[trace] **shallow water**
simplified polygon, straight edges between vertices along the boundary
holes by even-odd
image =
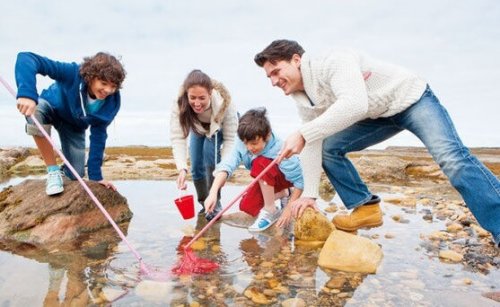
[[[89,245],[87,250],[62,255],[58,254],[21,256],[17,252],[0,251],[0,305],[5,306],[26,306],[51,305],[61,302],[79,305],[104,304],[111,302],[115,306],[158,306],[197,303],[204,305],[255,305],[243,295],[254,296],[254,301],[277,305],[288,298],[302,298],[308,305],[421,306],[469,306],[473,305],[494,306],[499,304],[481,297],[482,292],[499,291],[500,271],[495,269],[486,274],[466,271],[462,265],[441,262],[437,257],[426,253],[419,235],[445,229],[444,222],[436,220],[431,223],[422,220],[424,206],[408,209],[384,203],[384,226],[367,231],[360,231],[360,235],[372,237],[382,247],[384,258],[376,274],[372,275],[324,271],[316,265],[318,250],[295,247],[289,236],[252,235],[245,229],[231,227],[222,223],[215,224],[206,235],[206,248],[197,254],[202,257],[212,259],[220,264],[220,270],[211,274],[195,276],[169,276],[157,281],[145,279],[139,273],[139,264],[123,242],[113,246]],[[127,199],[134,215],[127,229],[127,238],[143,258],[148,267],[167,273],[177,262],[179,245],[189,240],[182,231],[188,227],[199,228],[196,218],[186,221],[182,220],[173,202],[178,195],[173,181],[116,181],[116,186]],[[227,203],[244,187],[228,185],[223,192],[223,203]],[[400,214],[408,223],[398,223],[389,217]],[[17,178],[0,184],[0,188],[24,180]],[[394,238],[385,238],[389,232]],[[237,210],[236,205],[229,212]]]

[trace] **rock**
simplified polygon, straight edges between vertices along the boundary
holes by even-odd
[[[9,172],[14,175],[22,176],[24,175],[36,173],[41,174],[45,174],[46,172],[46,167],[45,163],[40,156],[30,156],[26,158],[26,159],[10,168]]]
[[[282,307],[305,307],[307,306],[305,301],[303,299],[299,298],[291,298],[283,301],[281,304]]]
[[[135,288],[135,293],[140,297],[146,300],[150,301],[161,302],[165,302],[169,297],[173,289],[173,283],[169,282],[160,282],[156,281],[144,280],[139,283]]]
[[[500,302],[500,291],[496,291],[498,292],[488,292],[482,293],[482,297],[483,296],[492,300],[497,301],[495,302]]]
[[[18,147],[14,147],[16,148],[0,149],[0,178],[3,178],[7,176],[11,167],[17,163],[27,158],[30,154],[29,148]]]
[[[330,235],[320,253],[318,260],[318,265],[324,268],[332,269],[351,272],[370,273],[375,273],[381,261],[383,256],[381,248],[375,243],[368,239],[341,231],[334,230]]]
[[[458,262],[462,261],[463,257],[462,255],[454,251],[450,250],[439,251],[439,258],[445,259],[449,260],[453,262]]]
[[[295,222],[294,227],[294,233],[296,240],[309,241],[320,241],[324,242],[328,237],[332,231],[335,227],[333,225],[325,216],[311,208],[307,208],[304,212],[302,216]]]
[[[31,244],[37,246],[57,246],[62,243],[74,241],[105,228],[112,227],[109,222],[80,185],[77,181],[65,181],[65,190],[62,194],[48,197],[45,193],[45,180],[27,180],[17,186],[5,188],[0,194],[0,240],[7,240]],[[89,187],[117,224],[130,221],[132,214],[129,208],[126,199],[117,192],[108,189],[96,182],[87,182]]]

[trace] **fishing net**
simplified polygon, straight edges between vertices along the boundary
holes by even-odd
[[[210,260],[197,257],[191,248],[186,248],[188,249],[184,249],[184,254],[178,264],[176,264],[172,270],[172,273],[179,275],[202,274],[205,274],[213,272],[219,268],[218,264]]]

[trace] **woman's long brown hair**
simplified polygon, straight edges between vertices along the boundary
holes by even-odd
[[[196,128],[202,125],[196,114],[192,109],[189,103],[187,93],[188,89],[194,86],[200,86],[208,90],[209,95],[213,88],[211,80],[209,76],[200,70],[192,70],[188,75],[183,83],[181,95],[179,97],[177,102],[179,107],[179,120],[184,136],[187,137],[191,129],[192,131],[200,135],[204,134]]]

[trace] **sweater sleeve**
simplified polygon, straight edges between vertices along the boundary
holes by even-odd
[[[238,123],[238,118],[236,109],[232,103],[231,103],[226,111],[222,124],[223,141],[223,145],[221,151],[221,160],[223,160],[225,156],[227,156],[231,154],[235,145]]]
[[[101,169],[103,161],[103,157],[107,136],[106,125],[99,125],[97,126],[91,126],[90,131],[90,138],[89,155],[87,163],[88,167],[88,175],[89,179],[95,181],[99,181],[103,179],[102,173]]]
[[[73,82],[77,75],[78,67],[77,63],[65,63],[51,60],[45,57],[29,52],[20,52],[17,57],[15,68],[15,75],[17,87],[17,98],[23,97],[32,99],[38,104],[38,94],[36,86],[36,75],[40,74],[44,76],[48,76],[54,80],[61,82]]]
[[[320,66],[313,69],[312,73],[315,78],[324,78],[337,100],[330,106],[318,117],[302,125],[300,131],[307,143],[309,143],[321,140],[340,131],[365,118],[368,110],[368,98],[364,81],[359,63],[355,56],[348,54],[337,54],[326,59]]]
[[[229,178],[235,170],[241,163],[243,159],[244,148],[244,144],[238,139],[231,152],[227,155],[223,157],[220,163],[218,163],[213,174],[214,176],[218,173],[223,171],[227,173]]]
[[[178,171],[184,169],[188,170],[187,159],[187,137],[184,137],[182,129],[179,120],[179,110],[178,105],[176,101],[173,102],[170,120],[170,135],[171,141],[174,160]]]
[[[300,155],[300,160],[302,165],[304,185],[304,189],[302,195],[303,197],[318,198],[319,196],[319,191],[320,181],[322,169],[322,140],[316,140],[318,141],[308,142]]]

